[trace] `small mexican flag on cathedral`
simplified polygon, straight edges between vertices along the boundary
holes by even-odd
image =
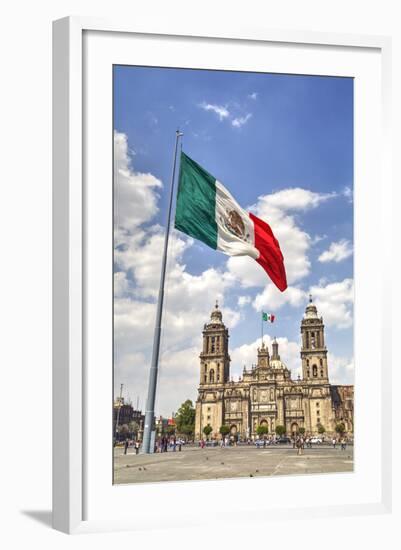
[[[192,237],[201,241],[213,249],[221,251],[230,256],[250,256],[262,267],[280,291],[284,291],[287,287],[286,275],[283,254],[270,226],[263,220],[244,210],[225,187],[202,167],[182,152],[175,218],[175,228]],[[244,186],[250,183],[244,181]]]
[[[262,312],[262,320],[268,322],[273,323],[275,319],[275,315],[274,314],[270,314],[268,313]]]

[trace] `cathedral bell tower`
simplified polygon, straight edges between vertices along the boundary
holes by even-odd
[[[222,315],[217,302],[212,312],[210,322],[204,325],[203,336],[203,350],[200,355],[200,385],[219,384],[223,384],[229,381],[230,369],[230,358],[228,352],[228,338],[229,340],[228,330],[222,321]]]
[[[325,343],[323,318],[318,316],[317,308],[312,302],[312,297],[310,294],[309,302],[306,308],[304,316],[301,323],[301,329],[302,345],[301,349],[302,371],[304,380],[313,383],[328,383],[327,349]]]
[[[268,349],[263,340],[262,341],[261,348],[258,348],[258,357],[257,355],[258,360],[257,367],[260,368],[268,368],[270,365],[270,360],[269,353]]]

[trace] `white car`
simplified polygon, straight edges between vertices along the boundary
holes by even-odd
[[[311,443],[314,444],[320,444],[322,443],[322,439],[318,437],[312,437],[310,440]]]

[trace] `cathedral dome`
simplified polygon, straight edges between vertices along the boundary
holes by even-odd
[[[211,313],[211,322],[214,324],[222,324],[222,313],[219,308],[218,305],[218,303],[217,300],[214,308]]]
[[[317,308],[313,302],[312,301],[312,297],[310,294],[309,298],[309,302],[305,310],[305,318],[311,319],[312,318],[318,318],[318,315]]]
[[[280,360],[282,359],[271,359],[270,362],[270,367],[274,369],[287,369],[286,365]]]

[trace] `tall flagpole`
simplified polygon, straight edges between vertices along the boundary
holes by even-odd
[[[161,273],[154,334],[152,358],[149,376],[148,393],[146,406],[142,449],[142,453],[151,453],[151,437],[154,419],[154,413],[156,392],[161,330],[164,295],[164,290],[166,269],[168,246],[173,198],[179,138],[184,134],[177,130],[176,135],[170,189],[170,194],[167,219],[162,262]]]

